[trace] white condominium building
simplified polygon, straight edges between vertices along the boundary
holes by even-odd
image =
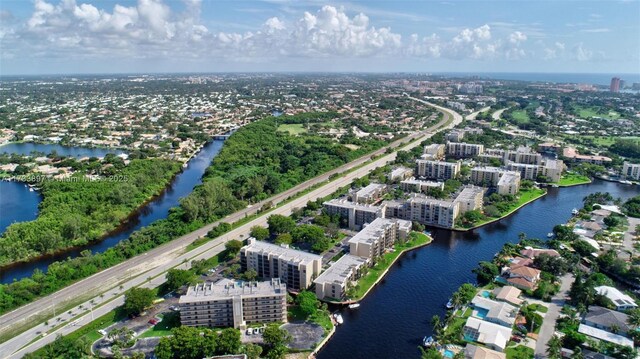
[[[508,194],[515,195],[519,191],[520,181],[520,173],[499,168],[486,166],[488,167],[476,167],[471,169],[471,182],[477,185],[489,187],[490,186],[497,187],[498,194]]]
[[[333,215],[337,214],[348,219],[348,227],[353,230],[359,230],[365,224],[374,221],[375,219],[384,217],[384,208],[378,206],[354,203],[343,199],[333,199],[323,203],[323,205],[329,215]]]
[[[455,226],[455,222],[460,212],[460,204],[457,202],[452,202],[439,200],[422,196],[414,196],[407,201],[407,203],[410,208],[410,221],[416,221],[423,224],[448,228],[452,228]]]
[[[254,323],[287,322],[286,292],[286,286],[277,279],[261,282],[247,282],[222,279],[214,284],[209,282],[189,287],[186,294],[180,297],[179,301],[181,325],[189,326],[228,327],[243,328]]]
[[[409,178],[411,179],[405,180],[400,182],[400,186],[403,191],[414,192],[427,192],[431,188],[436,188],[441,190],[445,187],[443,182],[438,182],[418,180],[414,178]]]
[[[482,187],[471,186],[467,186],[457,196],[454,201],[459,203],[459,209],[460,213],[475,210],[482,210],[483,206],[483,199],[486,189]]]
[[[421,157],[422,159],[429,160],[441,160],[445,158],[446,146],[442,144],[432,144],[424,147],[424,151],[422,156]]]
[[[443,180],[456,178],[460,171],[462,165],[458,162],[446,162],[440,161],[420,160],[416,160],[416,175],[420,177],[424,177],[430,179],[441,179]]]
[[[345,298],[347,290],[352,283],[359,279],[361,274],[362,269],[369,261],[365,258],[348,254],[340,258],[314,280],[316,291],[316,295],[318,299],[331,298],[341,300]]]
[[[626,161],[623,163],[622,176],[627,179],[640,180],[640,164],[634,164]]]
[[[298,290],[307,288],[311,285],[313,278],[320,274],[322,263],[322,258],[321,256],[298,250],[257,240],[254,238],[248,238],[248,244],[240,249],[240,262],[242,270],[254,269],[260,278],[278,278],[292,290]]]
[[[411,231],[412,223],[409,221],[398,219],[394,219],[378,218],[367,225],[359,232],[348,241],[350,248],[350,254],[372,260],[381,255],[396,242],[397,239],[406,239]]]
[[[458,158],[468,158],[478,156],[484,152],[484,145],[479,144],[475,144],[454,142],[447,142],[447,155],[452,156]]]
[[[387,186],[384,184],[375,183],[371,183],[365,187],[353,193],[352,196],[353,202],[364,204],[369,204],[374,202],[381,198],[387,191]]]

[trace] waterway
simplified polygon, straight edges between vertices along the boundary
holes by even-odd
[[[89,250],[95,253],[103,252],[128,237],[135,231],[159,219],[166,218],[170,208],[177,206],[181,198],[189,194],[195,186],[201,183],[202,176],[214,157],[218,154],[224,142],[220,141],[213,141],[206,144],[199,153],[190,160],[187,167],[180,173],[176,177],[163,193],[142,208],[125,224],[116,232],[99,241],[51,256],[47,256],[31,262],[17,264],[0,271],[0,283],[8,283],[14,280],[30,276],[35,268],[45,271],[50,263],[72,257],[79,256],[82,251]],[[0,224],[5,225],[4,213],[11,213],[11,219],[7,219],[7,225],[15,221],[33,220],[37,215],[37,205],[39,201],[37,192],[24,192],[24,185],[10,182],[0,182],[0,194],[0,208],[3,218]],[[13,199],[11,190],[7,185],[15,185],[22,186],[23,190],[17,187],[12,189],[21,190],[16,192],[17,199]],[[0,227],[3,232],[5,227]],[[4,149],[4,145],[0,150]]]
[[[410,252],[397,261],[377,287],[361,302],[361,306],[355,310],[344,309],[342,313],[345,323],[337,329],[335,334],[325,347],[318,354],[318,359],[419,358],[420,353],[418,348],[423,337],[432,334],[430,322],[433,315],[444,316],[446,310],[444,306],[451,294],[464,282],[475,283],[475,276],[471,271],[479,261],[490,260],[506,242],[518,242],[518,233],[526,233],[528,238],[546,238],[546,233],[551,232],[554,225],[566,222],[571,216],[571,209],[582,207],[582,200],[586,195],[596,192],[609,192],[615,197],[626,199],[640,194],[640,187],[598,180],[591,184],[566,188],[550,188],[546,196],[524,207],[510,217],[470,232],[457,232],[446,230],[433,230],[434,242],[428,246]]]

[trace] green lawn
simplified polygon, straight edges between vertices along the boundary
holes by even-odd
[[[579,117],[586,119],[593,117],[599,117],[607,119],[616,119],[620,118],[620,114],[616,112],[605,109],[605,110],[599,113],[600,107],[586,107],[576,106],[575,109]]]
[[[162,321],[157,324],[150,329],[141,334],[140,338],[153,337],[159,337],[166,336],[171,334],[171,329],[180,326],[179,313],[175,312],[171,312],[159,316],[162,316]]]
[[[307,131],[304,127],[304,124],[283,124],[279,126],[278,127],[278,131],[285,132],[289,132],[289,134],[293,135],[297,135],[308,132]]]
[[[516,110],[511,113],[514,120],[515,120],[520,124],[528,123],[530,120],[530,119],[525,110]]]
[[[528,306],[532,309],[541,313],[547,313],[548,309],[546,306],[539,304],[531,304]]]
[[[420,246],[430,242],[431,238],[422,233],[412,231],[410,240],[403,244],[396,244],[393,252],[385,254],[374,266],[369,269],[366,275],[359,279],[358,284],[356,287],[356,293],[353,299],[358,300],[362,298],[363,296],[374,284],[386,269],[390,267],[391,265],[402,252],[404,250],[406,250]]]
[[[530,188],[532,189],[521,189],[519,193],[518,201],[510,205],[503,215],[499,217],[487,217],[475,223],[472,227],[473,228],[483,225],[489,222],[494,221],[498,219],[503,218],[509,215],[526,203],[539,198],[546,194],[546,190],[542,189]],[[457,227],[457,229],[463,230],[467,230],[470,228],[465,228]]]
[[[563,187],[567,186],[571,186],[590,183],[591,181],[588,177],[574,173],[567,173],[563,175],[558,183],[559,186]]]
[[[289,306],[288,311],[289,321],[309,321],[317,324],[323,327],[327,333],[333,327],[333,323],[332,323],[328,313],[322,310],[317,310],[315,314],[308,317],[300,310],[299,306]]]
[[[515,347],[506,348],[505,352],[507,359],[526,359],[533,358],[534,356],[534,350],[526,346],[522,345],[519,345]]]

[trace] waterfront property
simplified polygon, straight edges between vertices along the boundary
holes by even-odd
[[[252,324],[274,322],[287,322],[286,295],[286,285],[275,278],[269,281],[259,282],[246,282],[223,279],[215,283],[204,283],[188,288],[187,293],[179,298],[181,324],[187,326],[231,327],[242,328]]]
[[[517,172],[519,172],[522,179],[534,180],[538,180],[539,177],[545,177],[550,182],[559,182],[563,171],[564,165],[561,160],[552,160],[545,160],[541,163],[532,164],[511,162],[507,164],[507,169]]]
[[[455,202],[459,203],[459,207],[460,213],[475,210],[482,210],[483,206],[483,197],[486,191],[486,189],[482,187],[471,186],[467,186],[458,194],[454,201]]]
[[[380,199],[387,191],[387,186],[384,184],[372,183],[359,190],[352,193],[352,198],[353,202],[361,204],[370,204]]]
[[[317,255],[302,251],[257,240],[254,238],[248,238],[248,244],[240,249],[240,261],[242,272],[251,269],[256,270],[258,277],[265,278],[279,278],[291,290],[298,290],[308,288],[312,283],[313,278],[320,274],[322,262],[322,257]]]
[[[323,205],[329,215],[333,215],[337,214],[344,218],[347,218],[348,222],[348,227],[353,230],[360,230],[364,224],[372,222],[377,218],[384,217],[384,208],[376,206],[356,203],[341,199],[332,199],[332,200],[324,202]]]
[[[484,166],[482,167],[476,167],[471,169],[471,182],[476,185],[485,186],[491,186],[496,188],[499,194],[507,194],[514,195],[518,193],[520,186],[520,173],[518,172],[510,171],[495,167]]]
[[[411,230],[411,222],[399,219],[394,219],[378,218],[367,225],[359,232],[348,241],[350,248],[350,254],[372,260],[380,256],[398,240],[406,240]]]
[[[506,359],[506,354],[499,352],[483,347],[472,344],[467,344],[465,348],[464,355],[464,359]]]
[[[515,306],[520,306],[523,302],[523,300],[519,298],[522,292],[521,290],[515,287],[511,286],[504,286],[502,287],[498,287],[493,290],[493,294],[497,300],[509,303]]]
[[[598,306],[593,306],[589,306],[588,312],[584,316],[582,322],[583,324],[610,332],[615,332],[616,334],[625,335],[633,329],[628,323],[629,316],[626,314]]]
[[[437,179],[444,180],[456,178],[459,174],[461,169],[461,164],[458,162],[449,162],[425,160],[416,160],[416,175],[420,177],[424,177],[428,179]]]
[[[634,300],[630,296],[623,293],[615,287],[605,286],[599,286],[594,288],[597,293],[598,294],[607,298],[616,306],[616,310],[620,311],[624,311],[638,307]]]
[[[486,321],[473,317],[469,317],[463,329],[464,340],[481,343],[489,348],[500,352],[504,352],[508,341],[511,335],[511,328],[504,327],[504,326]]]
[[[634,164],[626,161],[623,163],[623,167],[621,175],[627,179],[630,180],[640,180],[640,164]]]
[[[510,328],[514,325],[516,316],[518,311],[516,307],[504,302],[500,302],[479,296],[475,296],[471,302],[474,308],[472,315],[483,320],[504,326]]]
[[[407,201],[407,203],[410,209],[410,220],[413,221],[428,225],[433,225],[446,228],[453,228],[456,220],[460,212],[460,204],[457,202],[444,201],[431,198],[424,196],[415,195]]]
[[[340,300],[345,299],[346,292],[353,282],[360,278],[363,268],[369,261],[365,258],[348,254],[341,257],[335,262],[319,276],[314,280],[316,292],[316,296],[320,299],[330,298]]]
[[[533,261],[529,259],[521,259],[520,261],[512,263],[511,265],[503,270],[503,276],[507,277],[507,282],[516,287],[523,290],[534,290],[537,286],[537,284],[540,279],[541,271],[535,268],[529,266]]]

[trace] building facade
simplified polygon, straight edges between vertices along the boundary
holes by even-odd
[[[623,176],[628,179],[639,180],[640,180],[640,164],[634,164],[626,161],[623,163],[622,176]]]
[[[227,327],[243,328],[249,325],[258,323],[281,322],[287,322],[286,293],[286,285],[276,278],[269,281],[259,282],[246,282],[223,279],[215,283],[204,283],[189,287],[186,294],[180,297],[179,302],[181,324],[187,326]]]
[[[468,158],[475,157],[483,153],[484,153],[484,145],[478,144],[473,144],[461,142],[448,142],[446,146],[447,146],[447,155],[452,156],[458,158]]]
[[[446,162],[440,161],[420,160],[416,160],[416,175],[420,177],[424,177],[430,179],[439,179],[443,180],[452,179],[456,178],[460,172],[461,166],[460,162]]]
[[[322,263],[322,257],[307,252],[291,249],[290,248],[256,240],[255,238],[248,238],[248,244],[240,249],[240,261],[242,272],[251,269],[256,270],[258,277],[265,278],[279,278],[291,290],[299,290],[307,288],[310,286],[314,278],[320,274]]]
[[[360,204],[341,199],[334,199],[323,203],[323,205],[329,215],[334,215],[336,214],[348,219],[348,227],[353,230],[360,230],[364,224],[373,222],[376,218],[380,218],[384,217],[384,210],[383,206],[376,206],[364,204]]]
[[[372,260],[380,256],[399,239],[403,240],[407,238],[411,230],[412,222],[400,219],[396,219],[378,218],[364,227],[363,229],[351,238],[348,242],[351,254],[357,256]]]
[[[364,204],[370,204],[380,199],[387,191],[387,186],[384,184],[375,183],[371,183],[365,187],[353,193],[352,196],[353,202]]]
[[[314,280],[316,292],[316,296],[320,299],[331,298],[341,300],[346,297],[346,292],[352,284],[360,278],[362,272],[362,268],[367,265],[368,261],[366,258],[348,254],[340,258]]]
[[[400,182],[400,186],[403,191],[410,192],[427,192],[430,188],[434,188],[442,190],[444,187],[444,182],[438,182],[418,180],[414,178],[409,178],[411,179],[405,180]]]

